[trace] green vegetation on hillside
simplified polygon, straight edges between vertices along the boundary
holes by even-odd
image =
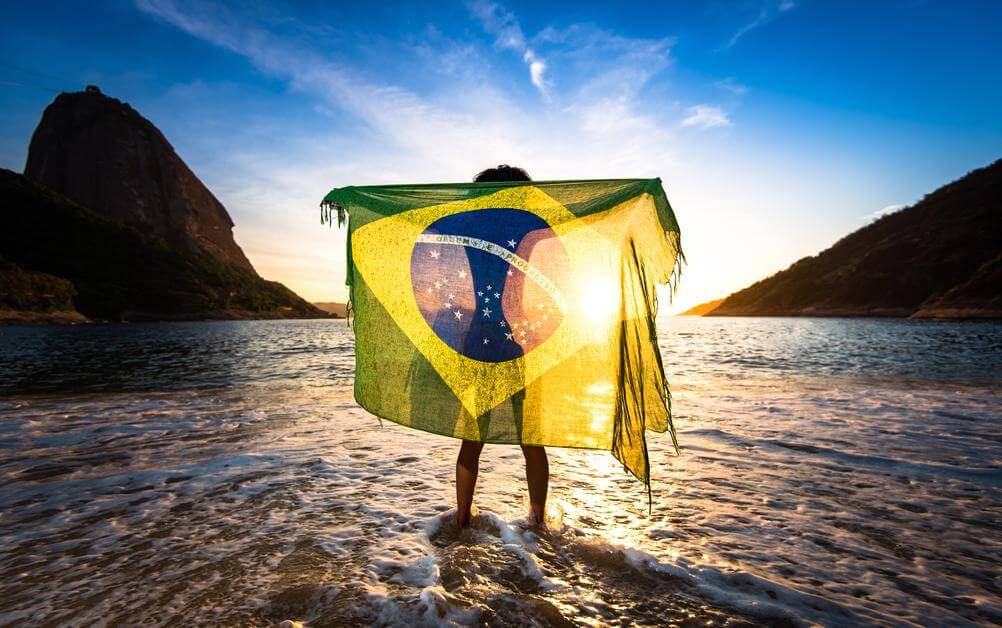
[[[65,279],[45,273],[27,271],[0,256],[0,310],[7,310],[37,312],[51,312],[70,311],[74,310],[73,299],[76,293],[72,283]]]
[[[278,282],[263,280],[252,271],[226,263],[210,255],[171,248],[161,239],[151,237],[100,215],[59,194],[44,188],[13,172],[0,169],[0,254],[23,269],[50,274],[70,280],[77,293],[73,300],[77,310],[90,318],[113,320],[173,319],[225,317],[311,317],[325,315]],[[29,298],[15,295],[8,299]]]
[[[951,289],[940,299],[931,304],[925,306],[915,315],[923,317],[999,317],[1002,313],[1002,253],[1000,255],[982,265],[968,281]]]

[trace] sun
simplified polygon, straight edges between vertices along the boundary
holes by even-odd
[[[620,286],[609,276],[598,276],[587,280],[579,296],[578,304],[585,318],[589,323],[597,325],[610,324],[620,308]]]

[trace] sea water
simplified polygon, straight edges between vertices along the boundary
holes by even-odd
[[[473,528],[459,533],[452,524],[456,441],[376,420],[353,403],[353,338],[343,321],[264,321],[0,328],[0,625],[188,624],[231,625],[476,624],[501,625],[711,624],[730,625],[989,624],[1002,622],[1002,497],[1002,323],[827,319],[743,319],[675,318],[660,320],[660,342],[671,385],[682,454],[675,457],[667,435],[650,434],[654,511],[649,515],[646,491],[605,452],[550,449],[551,495],[546,529],[529,528],[521,452],[514,446],[485,447]]]

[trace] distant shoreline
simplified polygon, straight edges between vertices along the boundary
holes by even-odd
[[[196,316],[160,316],[137,313],[122,320],[112,320],[90,319],[75,311],[40,312],[5,310],[0,310],[0,326],[43,325],[120,324],[167,322],[200,322],[250,320],[344,320],[344,317],[333,314],[326,316],[290,316],[279,313],[265,313],[234,310],[216,313],[201,313]]]
[[[115,321],[88,319],[76,312],[28,312],[0,310],[0,327],[27,326],[111,325],[120,324],[138,324],[168,322],[215,322],[269,320],[321,320],[344,321],[346,317],[334,315],[326,317],[306,316],[266,316],[259,313],[243,316],[156,317],[140,318]],[[733,314],[694,315],[682,313],[663,317],[664,318],[778,318],[801,319],[842,319],[901,320],[968,321],[974,322],[995,321],[1002,321],[1002,312],[989,312],[963,315],[905,316],[850,313],[837,313]]]
[[[727,299],[718,299],[697,305],[673,316],[686,317],[769,317],[796,318],[864,318],[925,319],[962,320],[983,320],[1002,319],[1002,310],[989,307],[945,307],[911,308],[868,308],[864,309],[844,308],[810,308],[797,310],[781,309],[757,309],[753,311],[732,308],[722,312],[719,305]]]
[[[0,310],[0,325],[64,325],[81,324],[91,322],[86,317],[75,311],[63,311],[43,312],[4,310]]]
[[[761,312],[751,313],[729,312],[725,313],[713,312],[702,315],[688,315],[715,318],[858,318],[912,320],[924,319],[945,320],[989,320],[1002,319],[1002,310],[972,309],[963,309],[921,310],[917,312],[908,311],[904,312],[892,311],[887,312],[879,311],[872,311],[864,312],[849,310],[798,312]]]

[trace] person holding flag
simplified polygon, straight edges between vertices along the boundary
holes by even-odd
[[[649,508],[652,504],[646,431],[670,432],[676,453],[678,445],[671,419],[671,399],[656,338],[657,285],[676,287],[683,260],[678,223],[659,179],[532,181],[523,169],[503,165],[483,171],[470,183],[351,186],[333,189],[321,203],[321,221],[347,223],[347,282],[356,343],[355,400],[370,413],[408,427],[463,440],[456,464],[457,525],[468,527],[483,444],[519,444],[525,456],[532,524],[544,524],[549,478],[546,446],[607,450],[647,488]]]

